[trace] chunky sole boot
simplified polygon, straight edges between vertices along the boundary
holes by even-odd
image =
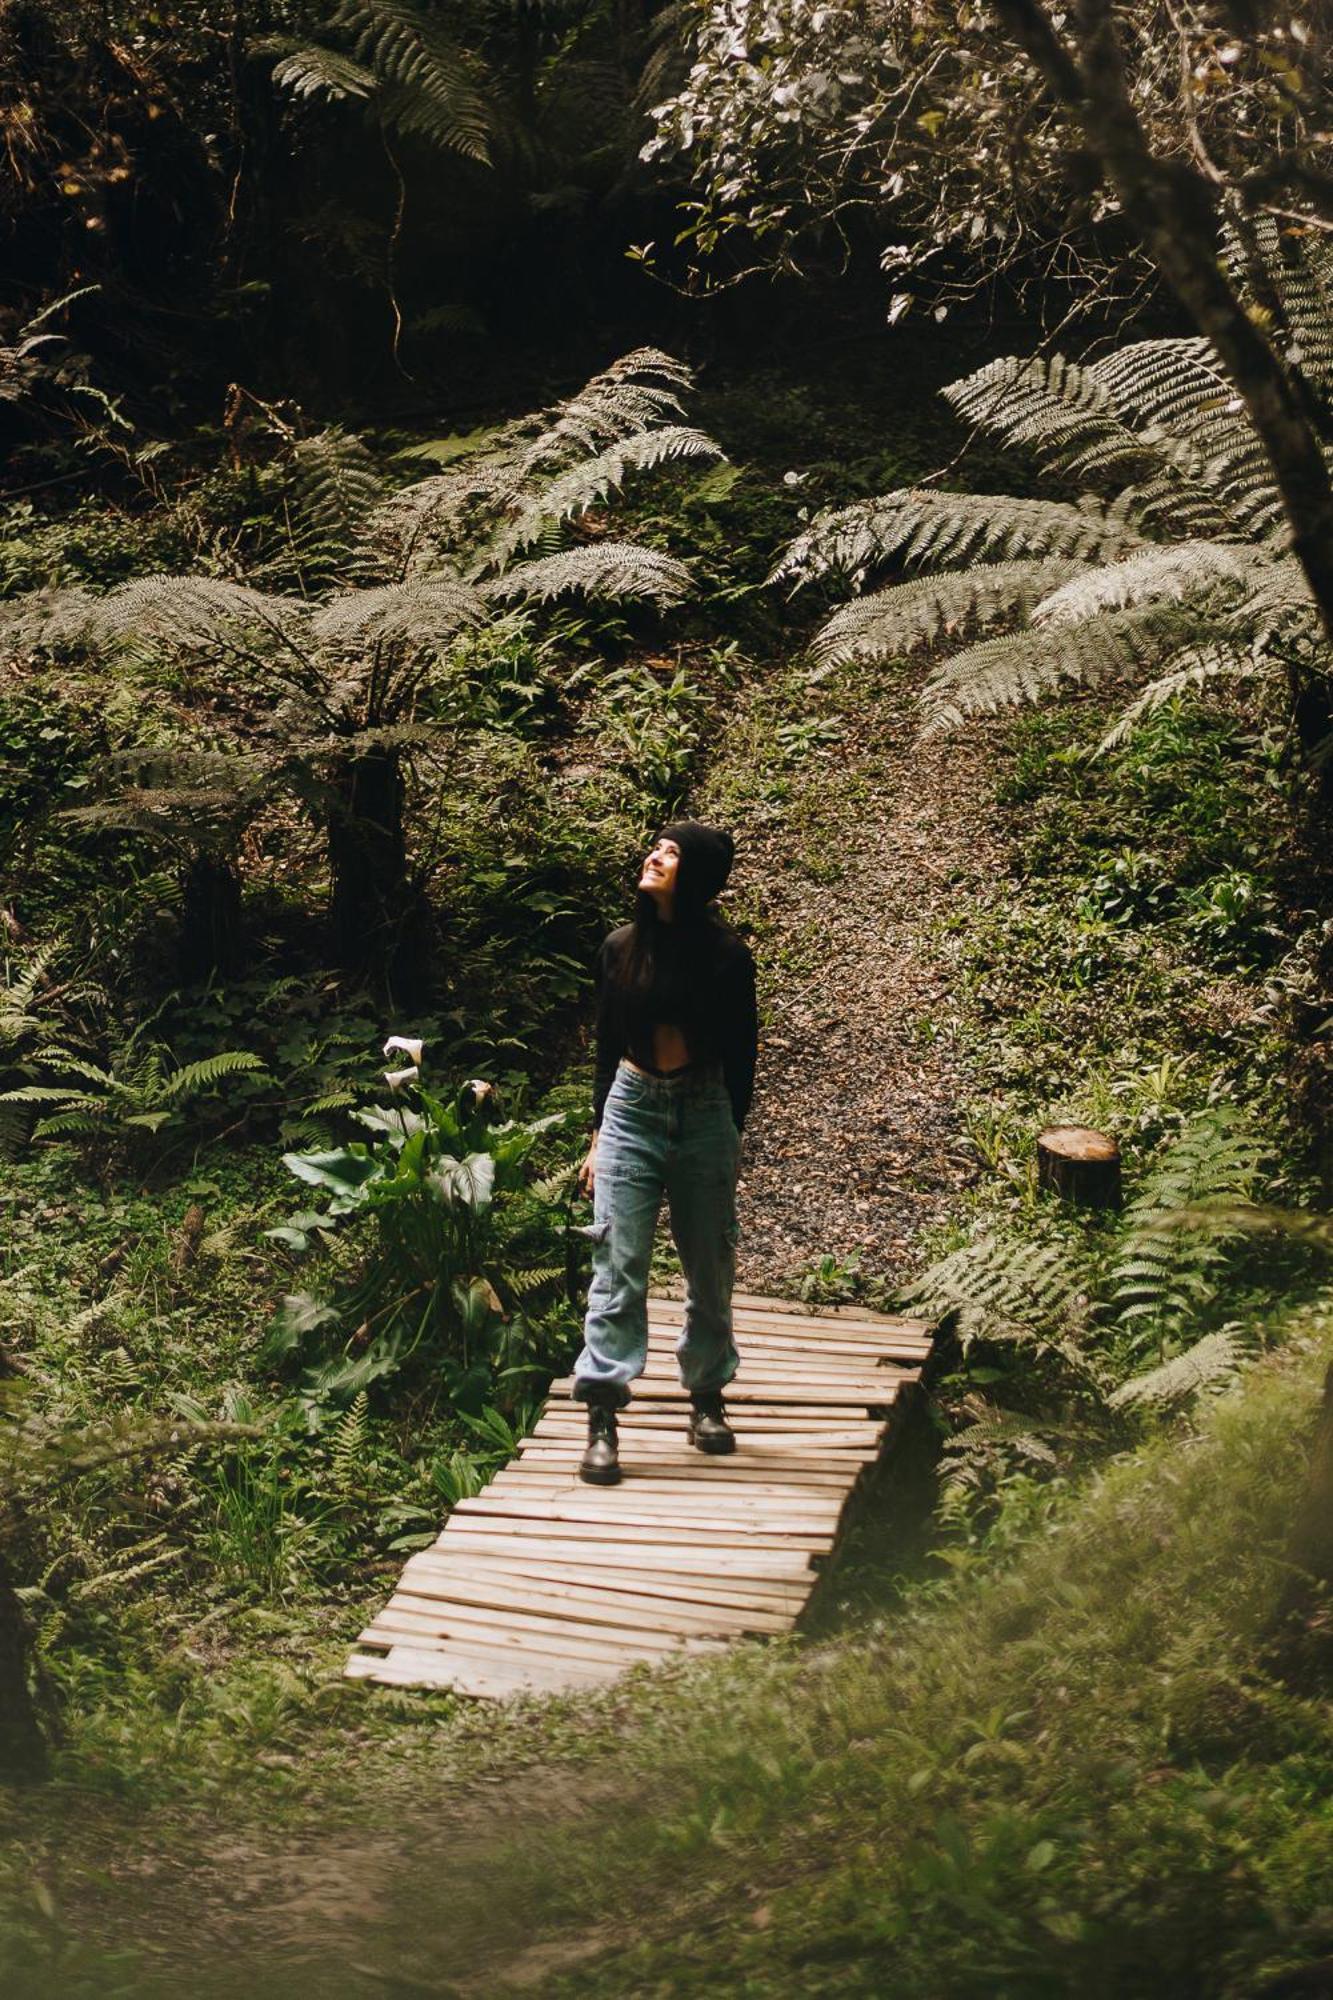
[[[620,1482],[622,1475],[618,1457],[618,1437],[615,1411],[607,1407],[590,1404],[588,1410],[588,1441],[580,1466],[579,1476],[582,1481],[598,1485],[610,1485]]]
[[[692,1412],[689,1425],[689,1441],[708,1455],[728,1455],[736,1450],[736,1439],[728,1424],[721,1393],[692,1396]]]

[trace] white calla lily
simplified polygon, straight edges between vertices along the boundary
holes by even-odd
[[[467,1087],[471,1089],[476,1103],[480,1104],[494,1094],[494,1086],[491,1082],[481,1079],[470,1079]]]
[[[403,1052],[414,1066],[420,1067],[423,1057],[424,1042],[420,1039],[414,1039],[397,1036],[390,1036],[383,1046],[383,1053],[386,1057],[396,1052]]]
[[[417,1071],[415,1067],[406,1067],[401,1069],[385,1071],[384,1076],[386,1082],[391,1090],[397,1091],[407,1083],[415,1081],[417,1077]]]

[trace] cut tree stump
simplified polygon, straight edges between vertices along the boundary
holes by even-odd
[[[1048,1127],[1037,1138],[1038,1185],[1070,1203],[1096,1209],[1119,1209],[1121,1202],[1120,1152],[1117,1143],[1107,1135],[1090,1128],[1068,1125]]]

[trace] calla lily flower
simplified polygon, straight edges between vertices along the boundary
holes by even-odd
[[[397,1070],[384,1071],[384,1077],[386,1082],[391,1090],[397,1091],[407,1083],[415,1081],[417,1077],[417,1071],[415,1067],[407,1067]]]
[[[383,1046],[383,1054],[387,1057],[397,1051],[405,1054],[414,1066],[420,1067],[423,1057],[424,1042],[420,1039],[413,1039],[396,1036],[390,1036]]]
[[[479,1079],[470,1079],[468,1087],[472,1090],[475,1102],[479,1105],[494,1094],[494,1086],[490,1081]]]

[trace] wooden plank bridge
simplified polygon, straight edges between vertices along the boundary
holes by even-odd
[[[541,1418],[513,1461],[481,1494],[457,1503],[435,1545],[410,1557],[392,1600],[360,1636],[346,1675],[401,1686],[435,1686],[484,1699],[570,1691],[611,1681],[633,1665],[722,1648],[738,1636],[788,1632],[802,1615],[818,1580],[817,1565],[831,1554],[851,1496],[881,1454],[931,1349],[929,1325],[845,1307],[813,1312],[791,1301],[736,1294],[732,1308],[742,1371],[726,1392],[738,1450],[729,1457],[707,1457],[686,1442],[688,1397],[679,1384],[674,1352],[683,1314],[680,1297],[652,1297],[648,1367],[620,1424],[622,1483],[612,1487],[587,1486],[577,1479],[587,1420],[568,1379],[554,1385]]]

